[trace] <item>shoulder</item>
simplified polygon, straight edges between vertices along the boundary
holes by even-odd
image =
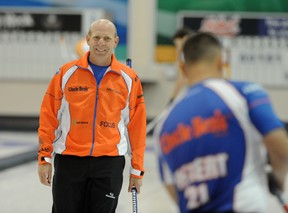
[[[81,68],[88,69],[88,59],[87,59],[90,53],[91,52],[87,52],[86,54],[79,58],[77,58],[68,62],[64,64],[60,67],[60,72],[65,73],[69,70],[74,67]]]
[[[117,63],[119,63],[118,67],[119,65],[119,70],[122,76],[125,80],[126,82],[130,82],[133,85],[137,86],[141,85],[141,81],[136,72],[136,71],[126,65],[119,62]]]
[[[118,62],[119,63],[120,71],[123,72],[132,78],[138,77],[137,76],[137,75],[136,71],[126,65],[122,63]]]
[[[234,81],[230,81],[230,82],[241,94],[245,96],[256,95],[267,95],[267,93],[266,91],[260,84],[252,82]]]
[[[118,72],[124,76],[128,77],[132,79],[138,79],[138,77],[136,71],[135,71],[127,65],[117,60],[118,59],[114,56],[116,55],[112,55],[112,58],[111,69]]]
[[[79,64],[79,59],[77,59],[66,63],[61,66],[59,70],[61,74],[62,72],[63,76],[67,71],[76,66],[77,66],[78,62]]]

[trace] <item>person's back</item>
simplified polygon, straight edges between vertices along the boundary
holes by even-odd
[[[162,152],[173,174],[181,213],[234,212],[264,213],[267,207],[266,196],[268,195],[267,178],[265,167],[267,163],[267,149],[271,157],[273,170],[279,182],[283,186],[284,178],[287,172],[287,161],[288,151],[287,138],[283,129],[283,125],[274,113],[268,97],[264,90],[258,85],[253,83],[237,82],[228,81],[221,78],[221,65],[218,60],[221,48],[217,40],[208,34],[200,34],[189,39],[184,46],[185,63],[184,72],[191,85],[184,96],[173,104],[167,117],[163,122],[160,134],[160,143]],[[194,53],[188,56],[190,49]]]
[[[223,212],[235,210],[246,212],[264,212],[266,204],[265,199],[267,192],[265,175],[266,156],[261,136],[250,119],[249,112],[253,112],[253,105],[260,110],[265,110],[270,113],[265,104],[256,106],[257,102],[263,100],[266,96],[262,89],[253,84],[237,83],[235,88],[235,83],[217,79],[209,79],[190,88],[183,99],[176,104],[163,126],[160,139],[163,152],[174,174],[175,182],[179,193],[181,212],[185,212],[186,206],[193,212]],[[262,132],[282,126],[279,120],[273,120],[260,127]]]

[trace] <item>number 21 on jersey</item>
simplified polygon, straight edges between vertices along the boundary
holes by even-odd
[[[209,197],[207,184],[203,183],[202,183],[198,185],[197,186],[193,185],[188,186],[185,190],[184,195],[187,200],[188,200],[187,207],[189,209],[194,209],[199,207],[199,206],[204,204],[208,202],[209,201]]]

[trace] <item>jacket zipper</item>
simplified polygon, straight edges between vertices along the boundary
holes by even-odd
[[[97,87],[96,90],[96,99],[94,107],[94,115],[92,129],[92,146],[90,152],[90,156],[92,156],[94,148],[94,143],[96,129],[95,131],[96,117],[96,116],[98,101],[98,89],[100,84],[98,85],[97,85],[97,81],[96,83]],[[96,79],[94,80],[96,81]]]
[[[92,146],[90,152],[90,156],[92,156],[94,148],[94,144],[96,129],[96,116],[98,101],[98,90],[100,86],[100,85],[103,80],[105,76],[108,72],[113,72],[119,75],[120,74],[112,70],[110,70],[106,72],[105,73],[102,78],[102,79],[98,86],[97,83],[97,81],[95,77],[94,76],[97,87],[96,90],[96,98],[94,110],[94,115],[92,129],[93,127],[92,134]]]

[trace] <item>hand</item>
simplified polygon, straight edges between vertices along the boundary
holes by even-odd
[[[141,193],[140,192],[140,188],[142,185],[142,179],[138,178],[130,177],[129,185],[128,190],[128,192],[131,192],[132,191],[132,187],[135,186],[137,191],[137,194]]]
[[[51,186],[52,174],[52,165],[49,163],[45,164],[43,164],[38,166],[38,175],[41,183],[47,186]]]

